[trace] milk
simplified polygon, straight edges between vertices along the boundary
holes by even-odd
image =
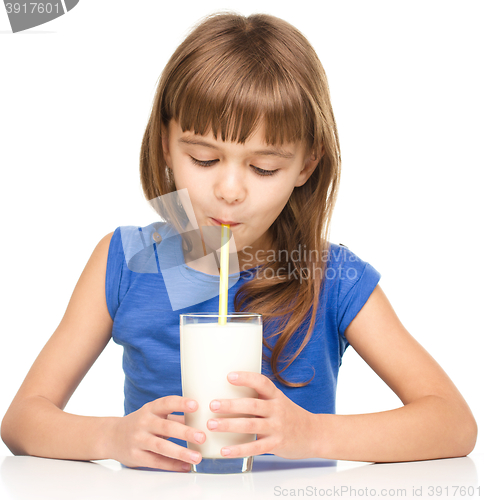
[[[246,443],[255,440],[256,436],[251,434],[210,431],[207,427],[207,421],[212,418],[229,417],[246,417],[250,415],[213,413],[208,406],[213,399],[244,398],[257,398],[257,392],[251,388],[234,386],[228,382],[227,375],[232,371],[242,371],[261,372],[262,343],[262,325],[239,322],[228,322],[224,325],[218,325],[216,315],[212,323],[181,324],[180,341],[181,364],[183,396],[196,400],[199,406],[197,412],[185,413],[185,424],[206,433],[206,441],[202,444],[188,443],[188,448],[200,452],[203,458],[225,458],[219,453],[222,447]]]

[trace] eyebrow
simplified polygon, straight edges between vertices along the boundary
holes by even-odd
[[[294,158],[294,154],[284,150],[282,148],[271,146],[270,148],[254,151],[251,153],[258,156],[275,156],[284,158],[289,159]],[[202,139],[186,137],[181,137],[178,142],[191,145],[197,145],[207,147],[216,150],[218,150],[217,146],[211,143],[207,142]]]

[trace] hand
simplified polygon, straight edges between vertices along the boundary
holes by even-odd
[[[148,403],[138,410],[124,417],[116,419],[113,428],[110,445],[111,449],[110,457],[129,467],[145,467],[175,471],[190,471],[190,465],[201,462],[201,456],[199,452],[193,451],[169,441],[165,438],[173,437],[195,443],[203,443],[206,438],[205,432],[188,427],[184,423],[185,419],[183,415],[173,415],[172,412],[195,412],[199,406],[196,401],[179,396],[167,396]]]
[[[276,387],[272,381],[263,375],[251,372],[232,372],[227,377],[230,383],[237,386],[244,386],[252,388],[259,394],[259,399],[251,398],[213,400],[209,405],[213,413],[232,414],[246,414],[258,417],[238,418],[237,417],[212,419],[207,422],[208,429],[215,432],[228,432],[257,434],[257,440],[249,443],[222,448],[221,452],[222,456],[231,458],[252,456],[267,453],[271,453],[284,458],[295,459],[315,457],[312,448],[314,443],[316,427],[315,415],[305,410],[293,402],[281,391]]]

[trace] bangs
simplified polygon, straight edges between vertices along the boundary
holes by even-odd
[[[280,145],[284,143],[303,141],[308,148],[312,148],[315,135],[314,126],[315,119],[310,101],[303,89],[292,79],[282,65],[266,60],[259,53],[258,57],[235,50],[231,51],[225,48],[216,55],[212,54],[209,60],[199,55],[187,64],[184,71],[173,79],[175,84],[168,89],[163,107],[163,114],[168,122],[172,117],[179,123],[183,131],[190,130],[197,134],[205,135],[211,130],[214,136],[223,140],[244,143],[262,124],[265,129],[265,139],[268,145]]]

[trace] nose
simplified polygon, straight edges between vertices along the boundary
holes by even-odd
[[[246,190],[245,175],[243,168],[236,165],[228,166],[227,164],[226,168],[222,169],[221,170],[215,186],[215,194],[219,199],[231,204],[236,202],[239,203],[244,200],[247,194]]]

